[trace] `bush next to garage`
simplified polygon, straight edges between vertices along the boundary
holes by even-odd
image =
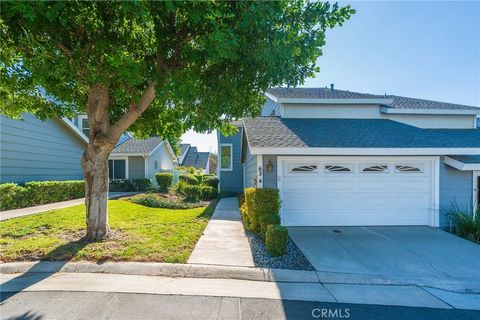
[[[278,215],[280,207],[280,203],[279,194],[277,189],[246,188],[244,192],[245,198],[246,209],[246,213],[248,216],[249,228],[253,231],[257,233],[261,233],[260,224],[260,216],[265,215]]]
[[[0,210],[6,210],[27,207],[75,199],[84,197],[84,180],[74,180],[72,181],[50,181],[30,182],[20,185],[13,183],[0,184]]]
[[[277,214],[265,214],[267,215],[262,215],[259,217],[260,233],[261,237],[264,239],[266,238],[266,234],[268,226],[271,225],[275,225],[280,224],[280,216]]]
[[[113,192],[124,192],[145,191],[152,187],[152,183],[150,179],[113,179],[115,180],[110,180],[109,190]]]
[[[155,176],[157,182],[159,187],[159,190],[162,192],[168,192],[169,188],[172,186],[173,180],[173,174],[164,172],[162,173],[157,173]]]
[[[268,225],[265,236],[265,243],[267,251],[271,256],[280,256],[286,254],[288,235],[288,230],[284,227],[278,224],[273,225]]]

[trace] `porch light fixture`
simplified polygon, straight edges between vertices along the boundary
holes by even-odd
[[[267,164],[266,167],[267,172],[269,172],[269,173],[273,171],[273,164],[271,160],[269,159]]]

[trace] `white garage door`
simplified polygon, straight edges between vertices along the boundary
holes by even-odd
[[[366,158],[354,160],[350,158],[333,158],[305,157],[285,160],[279,159],[281,174],[279,184],[282,201],[282,224],[289,226],[348,226],[371,225],[435,225],[434,206],[434,160],[415,158],[397,160],[389,158]]]

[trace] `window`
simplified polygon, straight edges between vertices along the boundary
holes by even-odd
[[[232,169],[232,145],[230,144],[221,144],[220,149],[221,164],[220,169],[224,171],[231,171]]]
[[[79,126],[80,130],[89,138],[90,130],[88,119],[86,115],[80,115],[79,117],[78,115]]]
[[[314,172],[314,173],[318,172],[318,166],[316,165],[293,165],[292,167],[291,165],[290,172],[293,173],[307,173]]]
[[[127,178],[126,169],[126,160],[120,159],[122,160],[118,160],[114,159],[116,160],[108,160],[109,170],[109,178],[112,179],[125,179]]]
[[[423,166],[419,165],[397,165],[395,166],[396,172],[404,173],[419,172],[423,172]]]
[[[362,166],[360,167],[361,172],[370,173],[383,173],[388,172],[388,166],[386,165],[365,165],[367,166]]]
[[[332,172],[334,173],[339,172],[343,173],[348,172],[352,172],[352,168],[348,166],[338,165],[325,165],[325,172]]]

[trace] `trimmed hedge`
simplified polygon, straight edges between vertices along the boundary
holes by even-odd
[[[173,174],[169,173],[158,173],[155,175],[160,191],[163,192],[168,192],[169,188],[172,186],[173,180]]]
[[[218,191],[217,189],[210,186],[206,186],[202,185],[204,186],[200,186],[201,199],[206,201],[209,200],[214,199],[218,197]]]
[[[245,198],[246,210],[248,217],[249,228],[253,231],[257,233],[261,233],[260,222],[260,216],[265,215],[278,215],[280,207],[280,202],[278,189],[247,188],[244,192]]]
[[[193,185],[187,184],[183,186],[182,190],[185,197],[187,201],[192,202],[197,202],[199,199],[201,195],[201,191],[199,186],[197,185]]]
[[[214,176],[208,175],[204,175],[203,178],[202,183],[203,185],[212,187],[216,189],[218,189],[219,179]]]
[[[0,210],[6,210],[27,207],[75,199],[84,197],[84,180],[73,180],[71,181],[50,181],[28,182],[23,185],[20,185],[13,183],[0,184]]]
[[[273,225],[279,225],[281,221],[280,220],[280,216],[277,214],[269,214],[265,215],[261,215],[259,218],[260,229],[260,233],[263,239],[265,239],[268,226]]]
[[[187,172],[190,174],[194,174],[196,171],[195,167],[190,166],[190,167],[179,166],[175,168],[178,169],[176,170]]]
[[[205,205],[203,203],[199,203],[195,204],[196,203],[175,202],[165,199],[158,195],[150,193],[146,194],[141,194],[133,196],[130,200],[132,203],[139,204],[144,206],[156,208],[179,209],[187,209],[200,207]]]
[[[114,180],[110,180],[109,189],[110,191],[115,192],[126,192],[141,191],[145,191],[152,187],[152,183],[150,179],[116,179]]]
[[[179,180],[184,182],[190,185],[198,185],[199,183],[198,179],[192,174],[180,174],[179,176]]]
[[[267,251],[271,256],[280,256],[285,254],[286,252],[288,236],[288,230],[284,227],[276,224],[274,225],[268,225],[267,230],[265,236],[265,243]]]

